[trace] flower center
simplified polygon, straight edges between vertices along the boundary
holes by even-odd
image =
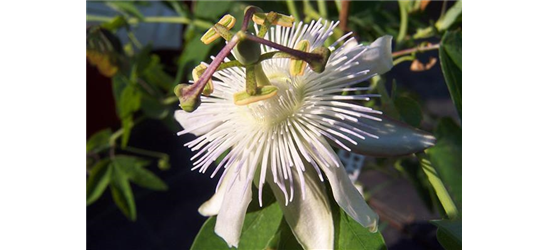
[[[264,126],[275,126],[291,118],[299,111],[302,106],[303,100],[303,96],[301,86],[293,81],[284,74],[272,74],[268,76],[270,82],[279,89],[277,94],[278,95],[272,98],[247,105],[241,107],[242,114],[256,124]]]

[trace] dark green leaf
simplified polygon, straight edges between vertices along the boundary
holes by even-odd
[[[99,131],[93,135],[89,138],[86,144],[86,151],[87,153],[92,152],[97,153],[109,148],[109,140],[112,134],[112,133],[111,129],[106,129]]]
[[[422,113],[421,106],[413,99],[409,97],[405,96],[399,96],[394,102],[399,112],[401,119],[408,124],[412,126],[417,127],[421,124],[422,118]]]
[[[189,35],[190,39],[185,43],[184,50],[178,60],[178,72],[175,81],[176,84],[181,83],[181,81],[187,82],[189,80],[183,80],[183,69],[186,68],[189,73],[189,77],[193,77],[190,74],[191,70],[204,60],[209,54],[209,50],[213,47],[209,45],[204,45],[200,39],[200,34]],[[189,33],[193,33],[192,31],[188,31]],[[191,79],[193,78],[186,78]]]
[[[434,211],[434,203],[432,195],[432,189],[424,173],[421,169],[419,164],[417,161],[413,161],[405,158],[396,162],[395,167],[398,171],[402,172],[405,177],[410,180],[420,198],[421,198],[427,208],[432,212]]]
[[[135,203],[133,195],[128,178],[117,166],[116,162],[112,162],[112,175],[110,185],[111,192],[115,203],[127,218],[133,221],[137,220],[136,219],[136,210]]]
[[[258,209],[257,200],[253,200],[247,212],[244,223],[238,249],[265,249],[276,234],[282,218],[282,212],[279,207],[278,203],[274,202],[274,196],[270,196],[269,200],[265,197],[266,204],[271,204],[261,209]],[[195,250],[210,249],[229,249],[228,246],[224,240],[215,234],[214,230],[216,221],[216,217],[210,217],[204,224],[196,237],[191,249]]]
[[[350,217],[341,209],[339,209],[339,213],[334,213],[336,229],[335,236],[336,245],[335,249],[352,249],[375,250],[388,249],[385,245],[384,239],[379,231],[375,233],[370,232],[368,228],[365,228]]]
[[[87,205],[89,205],[96,201],[102,194],[108,185],[110,181],[111,174],[110,159],[104,159],[99,162],[91,169],[89,177],[86,184],[87,198]]]
[[[217,21],[222,18],[223,15],[226,14],[232,3],[232,1],[197,1],[196,3],[196,7],[194,12],[198,17],[205,18],[209,19],[213,21]]]
[[[163,1],[163,3],[170,7],[172,9],[179,15],[183,17],[187,17],[190,16],[190,12],[187,6],[187,5],[182,2],[178,1]]]
[[[303,248],[297,240],[286,221],[282,219],[281,225],[280,223],[278,245],[277,249],[283,250],[284,249],[299,250],[303,249]]]
[[[161,103],[161,101],[152,97],[147,95],[143,95],[142,98],[142,109],[144,114],[149,117],[155,119],[162,119],[168,115],[168,107],[165,105]]]
[[[163,191],[168,189],[167,185],[159,178],[150,171],[144,168],[148,163],[139,159],[135,157],[127,156],[116,156],[113,161],[115,162],[118,169],[130,180],[134,183],[142,187],[154,190],[159,190]]]
[[[446,250],[458,250],[462,249],[462,221],[438,220],[434,220],[430,222],[434,224],[438,227],[437,234],[437,239]]]
[[[456,107],[456,109],[460,117],[462,113],[462,79],[461,52],[462,34],[461,29],[457,31],[450,31],[446,32],[442,39],[441,45],[439,51],[440,60],[441,66],[446,83],[453,101]]]
[[[127,1],[113,1],[111,2],[107,2],[106,5],[111,8],[123,14],[127,14],[127,15],[135,17],[141,20],[144,18],[140,11],[138,9],[134,4],[134,3]]]

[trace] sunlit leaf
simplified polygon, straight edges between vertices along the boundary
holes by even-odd
[[[86,194],[87,198],[86,199],[87,205],[89,205],[96,201],[103,193],[110,181],[112,168],[110,166],[110,159],[104,159],[94,165],[90,172],[90,174],[86,184]]]
[[[384,239],[379,231],[375,233],[370,232],[368,228],[365,228],[346,214],[342,209],[339,209],[339,216],[336,212],[334,216],[336,218],[334,224],[336,225],[335,236],[336,234],[335,241],[336,249],[354,249],[373,250],[377,250],[388,249],[385,245]]]
[[[445,15],[438,20],[435,25],[439,31],[443,31],[449,28],[455,21],[460,19],[461,18],[462,8],[462,2],[463,1],[459,0],[445,13]]]
[[[460,213],[447,189],[435,167],[434,167],[429,158],[429,156],[422,152],[416,154],[421,166],[436,194],[448,218],[453,219],[458,218]]]

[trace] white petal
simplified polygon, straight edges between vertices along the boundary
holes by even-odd
[[[436,141],[434,136],[424,131],[415,128],[404,123],[386,116],[374,114],[369,115],[381,119],[381,122],[367,118],[359,117],[357,123],[350,121],[341,121],[351,126],[372,134],[380,138],[367,137],[364,139],[356,138],[357,146],[344,140],[343,144],[351,149],[353,153],[358,153],[371,156],[390,157],[406,155],[420,151],[435,145]],[[353,137],[345,132],[341,133]]]
[[[218,188],[217,188],[216,192],[209,200],[205,202],[199,207],[198,211],[201,215],[206,216],[213,216],[218,214],[222,206],[223,200],[225,196],[226,191],[228,187],[231,183],[232,178],[234,178],[234,171],[229,171],[226,175],[221,181]]]
[[[327,177],[330,183],[334,198],[341,208],[358,223],[365,227],[369,227],[372,232],[378,231],[377,230],[378,215],[368,206],[363,197],[352,183],[342,163],[336,158],[340,167],[332,166],[328,167],[323,164],[321,166],[322,170]],[[320,140],[326,148],[334,154],[335,154],[332,149],[322,137]]]
[[[362,56],[361,65],[365,65],[365,68],[370,70],[368,74],[382,74],[390,70],[393,66],[393,61],[391,45],[392,36],[386,35],[379,38],[369,45],[367,50]]]
[[[248,177],[247,164],[244,164],[241,171],[238,174],[237,172],[233,184],[233,178],[227,179],[229,180],[227,189],[223,198],[222,207],[218,214],[215,229],[215,233],[225,240],[230,247],[238,247],[242,227],[244,222],[246,211],[250,202],[251,202],[252,196],[251,186],[253,185]],[[237,171],[236,169],[237,165],[232,165],[227,171]]]
[[[192,134],[199,136],[204,134],[213,129],[221,124],[221,121],[213,123],[209,122],[210,120],[214,119],[215,115],[200,115],[201,107],[198,108],[198,109],[191,113],[181,110],[177,110],[175,113],[175,119],[184,129],[188,130],[190,129]]]
[[[294,186],[295,194],[294,199],[285,206],[285,198],[283,193],[277,185],[273,181],[272,175],[267,176],[267,180],[276,197],[279,204],[284,214],[286,221],[292,230],[298,241],[305,249],[334,249],[334,229],[332,215],[325,187],[325,183],[321,182],[312,165],[306,164],[304,176],[305,188],[305,200],[302,199],[303,195],[300,187],[301,185],[299,178],[294,178]],[[292,168],[293,176],[297,176],[296,167]]]

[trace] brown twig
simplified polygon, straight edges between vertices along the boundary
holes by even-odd
[[[347,29],[347,25],[349,9],[349,4],[350,4],[349,0],[342,0],[341,3],[341,7],[339,15],[340,27],[343,31],[346,31]]]

